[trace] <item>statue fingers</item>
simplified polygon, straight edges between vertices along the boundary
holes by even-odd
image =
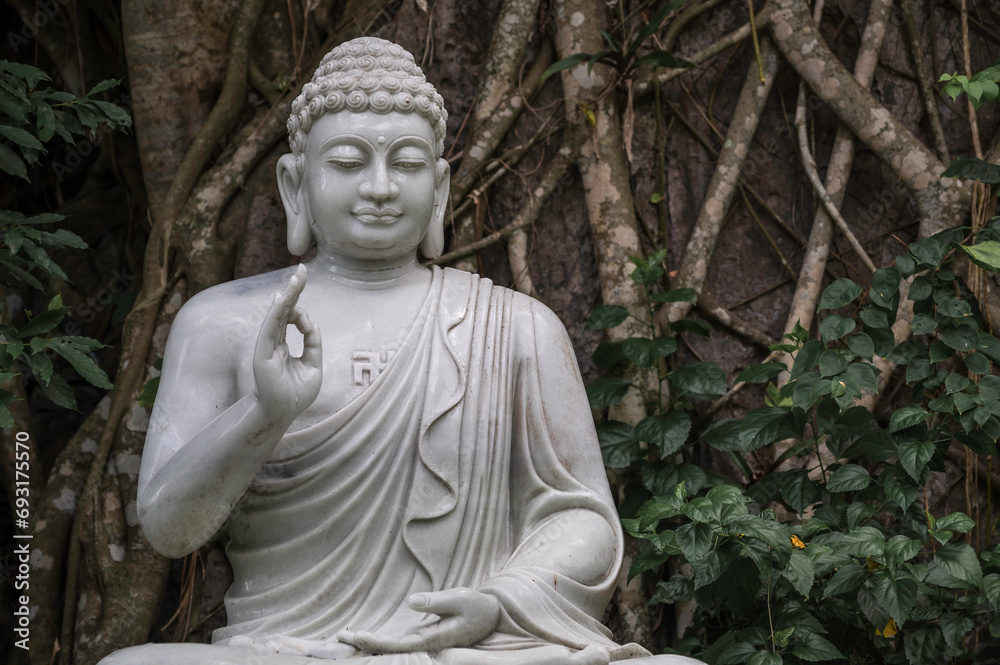
[[[292,311],[289,322],[295,325],[303,336],[303,350],[299,360],[306,366],[312,368],[322,368],[322,341],[319,328],[312,322],[305,311],[297,307]]]
[[[467,588],[453,588],[435,592],[416,593],[410,596],[408,602],[411,608],[417,611],[445,616],[465,613],[477,604],[479,593]]]
[[[337,640],[344,643],[353,645],[360,650],[371,654],[388,653],[398,653],[408,651],[407,645],[411,640],[404,641],[403,638],[391,636],[381,635],[368,631],[345,631],[337,633]]]
[[[407,651],[439,651],[446,648],[457,647],[471,647],[489,634],[490,629],[476,621],[463,616],[452,616],[432,624],[414,629],[408,634],[399,639],[406,644]]]
[[[285,307],[284,293],[276,293],[261,325],[255,347],[255,360],[267,360],[272,358],[280,343],[279,329],[283,329],[283,321],[282,312]]]
[[[499,621],[501,608],[499,600],[493,596],[468,588],[454,588],[440,591],[414,594],[408,599],[410,607],[415,610],[439,615],[443,617],[461,617],[470,624],[482,628],[487,634],[494,629]]]

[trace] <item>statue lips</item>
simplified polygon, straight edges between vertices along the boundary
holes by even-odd
[[[366,224],[377,224],[390,225],[402,216],[402,212],[391,209],[379,209],[368,207],[352,211],[353,216]]]

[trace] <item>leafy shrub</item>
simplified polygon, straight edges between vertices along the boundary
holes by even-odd
[[[38,85],[50,78],[42,71],[29,65],[0,61],[0,170],[25,180],[29,179],[28,167],[40,164],[46,152],[46,144],[58,138],[73,145],[78,137],[92,137],[99,128],[128,129],[132,121],[125,111],[114,104],[93,97],[119,84],[115,79],[96,84],[87,95],[78,98],[68,93],[49,89],[38,89]],[[61,357],[91,384],[103,389],[114,388],[106,375],[88,355],[103,345],[95,339],[78,336],[51,336],[52,331],[63,321],[66,310],[57,294],[49,302],[45,311],[29,314],[28,322],[19,329],[9,325],[0,325],[0,383],[16,376],[19,364],[29,368],[48,398],[58,406],[75,410],[76,404],[72,389],[56,370],[52,359]],[[49,213],[28,217],[17,211],[0,210],[0,283],[8,289],[50,291],[48,280],[55,279],[68,281],[68,277],[49,255],[48,250],[70,248],[83,249],[87,247],[80,237],[65,229],[47,230],[47,226],[63,220],[63,215]],[[7,405],[15,398],[12,392],[0,388],[0,427],[12,427],[14,423]]]
[[[847,278],[834,281],[821,296],[820,339],[812,339],[799,327],[774,349],[792,354],[791,366],[772,361],[746,368],[736,380],[767,384],[767,404],[738,419],[718,419],[692,436],[691,402],[717,397],[726,391],[725,374],[715,363],[695,363],[670,369],[665,362],[678,346],[671,336],[601,344],[594,359],[604,369],[629,362],[649,369],[670,394],[646,390],[651,415],[633,427],[613,420],[597,425],[606,463],[630,481],[620,509],[627,532],[648,544],[629,575],[689,563],[694,575],[675,574],[659,582],[653,602],[697,601],[695,632],[709,637],[710,647],[689,636],[674,646],[716,665],[814,662],[897,663],[985,662],[986,652],[972,635],[1000,636],[1000,547],[977,552],[958,536],[976,527],[975,520],[959,512],[935,517],[926,507],[922,490],[932,470],[942,470],[945,453],[954,440],[978,455],[995,455],[1000,429],[1000,378],[992,375],[992,364],[1000,361],[1000,341],[984,329],[976,298],[950,268],[960,252],[990,271],[1000,271],[1000,217],[974,235],[960,227],[914,242],[893,266],[876,271],[868,292]],[[876,355],[904,366],[908,397],[884,424],[857,401],[878,389]],[[750,484],[705,471],[683,460],[698,442],[728,454]],[[801,457],[806,465],[753,477],[741,456],[783,440],[789,445],[777,462]],[[631,383],[612,373],[589,385],[592,407],[616,404]],[[662,276],[662,252],[636,262],[633,279],[648,289]],[[912,338],[896,345],[892,331],[901,298],[913,301]],[[620,325],[631,312],[607,305],[594,311],[588,325],[599,329]],[[650,295],[652,301],[691,300],[695,294],[682,290]],[[685,320],[670,324],[673,331],[705,332],[700,323]],[[787,371],[783,386],[771,381]],[[772,506],[788,517],[779,520]]]

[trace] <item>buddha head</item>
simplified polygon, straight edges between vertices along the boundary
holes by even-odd
[[[442,99],[406,50],[387,40],[364,36],[339,45],[326,55],[311,79],[293,102],[287,125],[292,153],[282,156],[277,167],[278,182],[288,221],[288,249],[294,255],[304,254],[314,239],[334,246],[350,233],[360,245],[383,251],[381,246],[394,241],[411,252],[415,233],[420,251],[427,258],[435,258],[442,253],[444,241],[444,216],[447,203],[450,173],[447,161],[442,158],[447,115]]]

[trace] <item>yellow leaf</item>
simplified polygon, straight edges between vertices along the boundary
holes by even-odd
[[[806,547],[805,543],[799,539],[796,535],[792,535],[790,538],[791,543],[795,548],[802,549]]]
[[[596,126],[596,116],[593,110],[589,109],[589,108],[584,111],[589,122],[592,126]]]
[[[898,633],[898,629],[894,619],[890,618],[888,622],[883,630],[876,630],[876,633],[880,636],[887,638],[890,638],[894,636]]]

